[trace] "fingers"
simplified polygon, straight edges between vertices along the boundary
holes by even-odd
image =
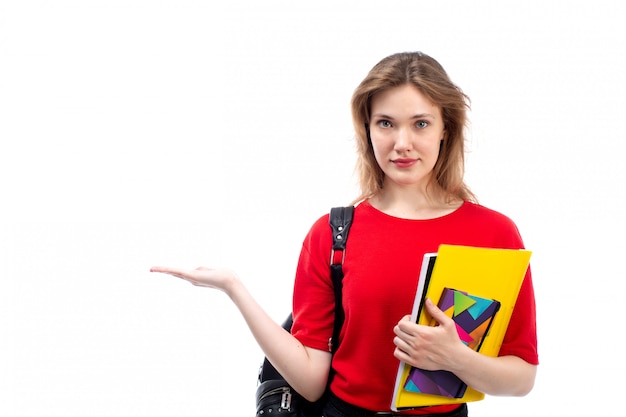
[[[154,266],[150,268],[150,272],[164,273],[179,278],[192,282],[194,278],[194,271],[186,270],[187,269],[169,267],[159,266]],[[197,269],[200,270],[200,268]]]
[[[184,280],[196,286],[215,288],[225,291],[228,285],[237,279],[235,274],[228,270],[218,269],[203,267],[199,267],[195,269],[188,269],[159,266],[154,266],[150,268],[150,272],[164,273]]]
[[[413,323],[411,320],[411,315],[407,315],[402,318],[394,328],[394,333],[399,336],[406,334],[411,335],[410,328]]]
[[[198,271],[209,271],[213,269],[206,267],[202,266],[195,269]]]
[[[177,273],[181,273],[183,269],[178,268],[174,268],[162,266],[154,266],[150,268],[150,272],[155,272],[171,274]]]
[[[411,343],[414,337],[411,327],[411,317],[407,315],[402,318],[394,328],[393,330],[396,336],[393,341],[396,346],[396,350],[405,354],[407,354],[407,350],[411,347]]]

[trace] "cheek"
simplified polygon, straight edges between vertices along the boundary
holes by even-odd
[[[371,140],[371,145],[375,159],[380,163],[382,157],[382,159],[386,159],[387,155],[389,152],[390,148],[388,144],[387,144],[383,141],[377,140],[379,141],[375,141]]]
[[[440,152],[441,145],[441,141],[439,140],[435,140],[437,141],[430,141],[423,144],[421,148],[421,153],[426,154],[431,157],[436,159],[438,156]]]

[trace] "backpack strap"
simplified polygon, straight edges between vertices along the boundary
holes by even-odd
[[[330,265],[335,297],[335,318],[332,338],[329,341],[329,349],[333,354],[338,347],[338,343],[331,343],[339,340],[339,336],[344,320],[344,313],[342,305],[342,285],[343,273],[342,266],[348,233],[351,225],[354,208],[352,205],[348,207],[336,207],[331,209],[329,221],[332,230],[333,244],[330,259]],[[283,378],[268,360],[266,356],[259,370],[258,381],[260,383],[271,380],[283,380]],[[282,324],[283,329],[291,331],[293,320],[291,312]]]
[[[354,206],[347,206],[345,207],[333,207],[330,212],[329,221],[332,231],[333,244],[330,259],[330,265],[335,297],[335,318],[332,338],[329,342],[329,350],[333,353],[337,351],[339,336],[345,317],[342,304],[343,274],[343,261],[345,257],[346,244],[353,217],[354,210]]]

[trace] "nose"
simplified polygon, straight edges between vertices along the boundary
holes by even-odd
[[[409,130],[405,128],[400,128],[402,129],[398,129],[394,145],[394,150],[398,152],[402,152],[410,150],[412,146],[412,142],[411,135]]]

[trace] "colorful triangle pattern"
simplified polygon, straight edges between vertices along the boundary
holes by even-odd
[[[493,319],[500,306],[498,301],[479,297],[465,292],[445,287],[439,302],[439,307],[446,315],[454,320],[460,339],[471,348],[478,351]],[[416,368],[412,368],[404,385],[404,390],[411,392],[431,394],[455,398],[460,398],[464,395],[467,385],[452,373],[447,371],[429,371]]]

